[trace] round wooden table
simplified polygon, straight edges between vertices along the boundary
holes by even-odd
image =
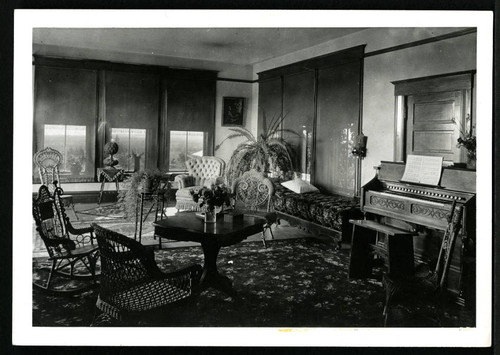
[[[235,300],[240,300],[240,298],[232,286],[232,281],[227,277],[219,273],[217,266],[217,257],[221,247],[227,247],[238,243],[250,236],[262,232],[266,220],[263,218],[245,215],[232,220],[225,220],[221,217],[214,223],[206,223],[198,216],[193,212],[183,212],[159,221],[153,223],[155,230],[155,237],[159,238],[160,247],[161,249],[161,238],[165,238],[178,241],[191,241],[200,243],[202,247],[204,255],[204,260],[203,273],[200,282],[200,292],[210,287],[214,288],[229,295]]]

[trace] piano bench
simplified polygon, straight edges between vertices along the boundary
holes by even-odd
[[[381,233],[387,236],[385,247],[387,251],[387,264],[389,273],[404,276],[412,276],[414,273],[414,260],[413,237],[418,234],[417,232],[405,230],[370,220],[348,220],[353,226],[352,231],[351,248],[349,268],[349,278],[364,278],[368,277],[372,274],[373,258],[372,246],[378,243],[378,234]]]

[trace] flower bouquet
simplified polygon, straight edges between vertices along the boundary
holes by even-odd
[[[457,147],[459,148],[464,147],[467,151],[467,157],[472,160],[476,160],[476,136],[470,134],[464,137],[459,137],[457,141]]]
[[[217,207],[221,210],[223,205],[230,206],[230,199],[231,195],[230,191],[226,186],[222,185],[214,185],[209,188],[208,187],[204,187],[198,190],[190,191],[194,202],[198,203],[200,208],[205,207],[205,223],[211,223],[215,222],[216,216],[215,208]]]
[[[467,152],[467,165],[475,169],[476,153],[476,137],[473,133],[473,129],[469,115],[467,115],[466,120],[468,126],[470,126],[469,130],[463,130],[460,124],[455,121],[455,119],[452,119],[453,122],[459,125],[460,136],[457,140],[457,148],[465,148]]]

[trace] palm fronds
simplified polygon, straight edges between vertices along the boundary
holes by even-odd
[[[227,183],[231,184],[233,180],[241,175],[246,171],[253,169],[267,173],[274,173],[282,175],[292,171],[292,162],[289,144],[277,133],[284,132],[300,135],[294,131],[289,129],[282,129],[281,125],[286,116],[281,115],[273,116],[268,125],[267,116],[263,112],[263,133],[256,138],[249,130],[243,127],[231,128],[231,134],[224,138],[221,143],[216,146],[216,150],[220,148],[225,141],[237,138],[247,138],[244,142],[239,144],[234,151],[227,165],[226,174]]]

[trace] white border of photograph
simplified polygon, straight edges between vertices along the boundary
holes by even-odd
[[[17,345],[77,345],[212,346],[390,346],[414,347],[431,346],[457,347],[489,346],[491,342],[492,230],[491,180],[492,76],[493,12],[437,11],[328,11],[319,10],[297,11],[208,11],[180,10],[156,11],[124,10],[15,10],[14,84],[14,167],[13,193],[15,197],[13,207],[13,343]],[[32,33],[36,27],[88,28],[93,27],[135,28],[162,27],[271,27],[477,27],[477,129],[478,141],[477,180],[477,322],[475,328],[405,328],[397,329],[375,328],[128,328],[84,328],[32,327],[32,256],[26,240],[31,241],[32,227],[30,222],[32,194],[31,182],[33,98]]]

